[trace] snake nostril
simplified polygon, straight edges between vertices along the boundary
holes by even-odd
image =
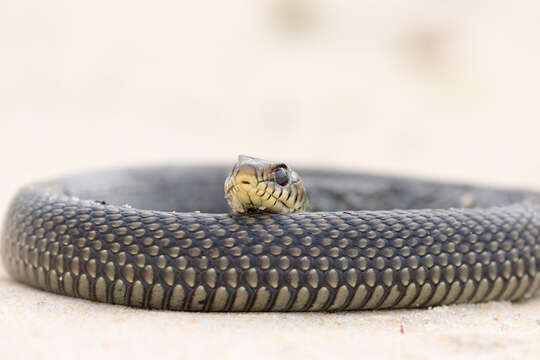
[[[240,182],[243,184],[247,184],[248,185],[251,183],[248,181],[244,180]]]

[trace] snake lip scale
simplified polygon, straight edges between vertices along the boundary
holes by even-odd
[[[271,177],[277,184],[244,180],[242,187],[251,194],[273,192],[267,203],[250,197],[251,204],[266,211],[275,202],[277,214],[263,213],[231,214],[226,201],[233,202],[237,210],[243,210],[242,194],[223,199],[223,181],[230,169],[219,166],[159,166],[110,170],[72,175],[23,187],[11,202],[2,228],[0,255],[8,273],[18,281],[54,293],[108,303],[147,308],[190,311],[336,311],[374,309],[416,308],[460,303],[499,300],[517,301],[533,296],[540,287],[540,196],[535,192],[325,170],[307,169],[295,173],[284,164],[264,163],[259,174],[266,182]],[[309,194],[301,195],[304,184]],[[302,186],[293,191],[289,184]],[[301,206],[291,200],[302,200]]]

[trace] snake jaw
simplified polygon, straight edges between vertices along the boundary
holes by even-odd
[[[257,212],[288,213],[307,210],[308,204],[306,192],[302,181],[299,175],[284,164],[255,158],[244,155],[240,155],[237,162],[228,176],[224,184],[225,198],[233,212],[244,214],[251,211]],[[276,175],[278,170],[280,175],[279,182]]]
[[[225,198],[228,204],[234,212],[241,213],[245,213],[248,209],[244,206],[244,202],[239,198],[240,190],[239,186],[235,182],[233,176],[232,178],[232,172],[227,178],[224,188],[225,194]]]
[[[236,192],[234,192],[232,187],[225,195],[225,199],[226,199],[233,212],[242,213],[248,212],[247,211],[247,209],[239,199]]]

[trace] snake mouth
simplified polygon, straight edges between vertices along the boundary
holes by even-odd
[[[247,212],[248,208],[245,202],[244,196],[240,196],[241,192],[240,186],[236,184],[234,180],[232,180],[227,182],[225,185],[225,196],[224,196],[233,212],[242,213]],[[248,199],[251,201],[248,195]]]
[[[225,193],[225,198],[227,198],[232,195],[233,192],[237,191],[236,185],[231,181],[227,183],[226,182],[224,191]]]

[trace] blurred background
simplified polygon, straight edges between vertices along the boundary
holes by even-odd
[[[344,168],[456,181],[540,188],[540,102],[540,10],[538,1],[455,1],[236,0],[220,1],[58,0],[0,0],[0,219],[16,190],[24,183],[87,169],[157,163],[234,163],[239,153],[286,162],[293,167],[306,166]],[[346,352],[379,359],[486,358],[514,359],[539,358],[540,300],[520,304],[498,303],[435,308],[431,310],[367,312],[340,314],[205,314],[154,312],[104,305],[40,292],[12,281],[0,268],[0,358],[72,359],[74,354],[93,360],[100,351],[121,358],[178,358],[209,351],[225,360],[247,354],[251,357],[330,359]]]
[[[239,153],[288,162],[292,166],[303,165],[361,169],[370,171],[506,185],[540,186],[539,134],[540,42],[540,14],[537,2],[471,1],[412,1],[232,0],[224,2],[184,1],[67,1],[5,0],[0,3],[0,142],[2,186],[0,212],[8,199],[22,183],[85,169],[162,162],[233,163]]]

